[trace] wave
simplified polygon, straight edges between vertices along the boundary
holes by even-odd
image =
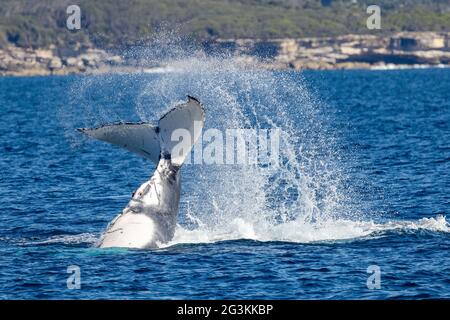
[[[450,225],[445,216],[440,215],[434,218],[423,218],[419,220],[391,221],[380,223],[370,221],[332,220],[314,223],[295,221],[288,222],[273,226],[267,223],[247,221],[241,218],[234,219],[229,224],[214,228],[200,227],[194,230],[190,230],[178,224],[173,241],[160,246],[162,248],[167,248],[183,244],[206,244],[226,241],[245,240],[251,240],[261,242],[281,242],[305,244],[310,243],[350,241],[365,239],[369,240],[380,237],[387,236],[392,233],[401,234],[414,233],[422,231],[445,233],[450,233]],[[52,245],[84,246],[91,247],[97,245],[100,235],[95,233],[84,233],[72,235],[59,235],[40,240],[22,239],[18,241],[12,241],[6,238],[0,238],[0,241],[16,242],[16,244],[29,246]]]
[[[225,227],[214,229],[200,228],[193,230],[189,230],[179,226],[176,231],[174,239],[163,247],[168,247],[179,244],[210,243],[222,241],[246,239],[264,242],[271,242],[275,241],[297,243],[332,242],[346,240],[355,240],[368,237],[382,236],[392,232],[404,233],[421,231],[440,232],[450,233],[450,225],[444,216],[440,215],[434,218],[423,218],[419,220],[399,221],[390,221],[383,223],[378,223],[371,221],[333,220],[324,221],[319,223],[311,223],[299,221],[293,221],[273,226],[262,223],[256,223],[237,218],[233,220]]]
[[[92,245],[92,246],[96,244],[99,238],[99,234],[89,233],[81,233],[83,234],[67,235],[61,235],[53,236],[49,238],[43,240],[39,240],[23,241],[22,245],[23,244],[28,245],[44,245],[53,244],[76,245]]]
[[[370,70],[400,70],[417,69],[421,69],[438,68],[442,69],[444,68],[448,68],[448,65],[440,64],[436,65],[426,64],[420,64],[406,65],[390,64],[387,64],[383,65],[378,65],[370,67]]]

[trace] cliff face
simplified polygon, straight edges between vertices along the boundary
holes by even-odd
[[[287,69],[330,69],[379,67],[389,65],[450,65],[450,33],[420,32],[422,33],[400,33],[389,36],[359,35],[349,35],[332,38],[279,39],[266,41],[250,40],[224,40],[217,42],[216,46],[218,50],[232,51],[236,54],[254,56],[259,56],[274,68]]]
[[[429,65],[450,65],[450,33],[423,32],[419,33],[400,33],[389,36],[359,35],[349,35],[332,38],[312,38],[261,40],[246,39],[228,40],[221,40],[203,44],[206,52],[223,52],[244,58],[251,64],[257,63],[264,68],[275,69],[293,69],[297,70],[310,69],[376,68],[394,66]],[[121,71],[137,71],[137,67],[133,66],[133,62],[103,50],[92,48],[73,48],[69,50],[53,46],[43,49],[28,49],[12,46],[8,46],[0,52],[0,75],[37,75],[83,73],[95,73]]]
[[[60,50],[54,46],[43,49],[29,49],[12,46],[8,46],[0,52],[0,75],[10,75],[27,76],[40,75],[61,74],[82,73],[86,72],[90,73],[110,71],[113,68],[121,65],[123,61],[121,57],[110,54],[103,50],[88,48],[67,52]]]

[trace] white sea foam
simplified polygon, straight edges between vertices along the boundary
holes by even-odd
[[[295,243],[328,242],[347,240],[354,240],[364,238],[371,239],[374,237],[384,236],[391,232],[405,233],[421,231],[440,232],[450,233],[450,225],[444,216],[438,216],[434,218],[424,218],[419,220],[397,221],[391,221],[383,223],[376,223],[372,221],[333,220],[323,221],[319,223],[313,223],[298,221],[292,221],[274,226],[261,222],[251,222],[238,218],[233,220],[228,224],[212,229],[204,228],[200,228],[193,230],[188,230],[178,225],[174,239],[164,247],[167,247],[179,244],[211,243],[222,241],[245,239],[267,242],[268,241],[278,241]]]
[[[249,221],[239,218],[234,219],[227,224],[218,225],[213,228],[209,228],[205,226],[191,230],[178,225],[173,240],[161,246],[162,249],[182,244],[203,244],[246,239],[262,242],[276,242],[297,243],[301,244],[319,242],[338,242],[343,241],[366,240],[387,236],[392,233],[401,234],[413,233],[422,231],[450,233],[450,224],[444,216],[440,215],[434,218],[424,218],[417,220],[397,220],[380,223],[370,221],[331,220],[314,223],[299,221],[291,221],[273,226],[266,221]],[[60,235],[41,240],[22,240],[18,244],[27,245],[49,245],[53,244],[94,246],[99,241],[99,234],[89,233],[84,233],[76,235]],[[5,242],[11,239],[0,239]]]
[[[444,64],[433,65],[421,64],[406,65],[390,64],[386,64],[384,65],[378,65],[370,67],[370,70],[400,70],[417,69],[421,69],[438,68],[442,69],[445,68],[449,68],[449,66]]]

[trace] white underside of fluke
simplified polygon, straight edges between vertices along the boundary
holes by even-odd
[[[204,124],[205,117],[204,110],[199,101],[192,97],[188,96],[188,102],[177,105],[161,117],[157,125],[149,123],[121,123],[105,125],[97,128],[83,128],[78,130],[90,137],[99,140],[107,142],[126,149],[147,159],[157,164],[162,152],[171,154],[172,162],[176,165],[181,165],[189,154],[190,150],[200,135]],[[181,153],[172,154],[172,149],[180,150],[175,147],[181,143],[184,147]],[[191,141],[181,141],[179,135],[187,132]]]
[[[115,145],[126,149],[132,152],[150,160],[155,163],[158,162],[160,154],[160,144],[158,135],[156,131],[157,126],[147,123],[124,123],[122,124],[112,124],[93,129],[79,129],[84,133],[90,137],[111,143]]]

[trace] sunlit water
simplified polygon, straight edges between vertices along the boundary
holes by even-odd
[[[18,78],[0,78],[0,110],[2,118],[0,141],[0,182],[1,204],[0,229],[0,297],[5,298],[137,298],[141,299],[178,298],[259,298],[318,299],[401,298],[450,298],[450,226],[446,219],[450,206],[450,72],[446,70],[295,72],[272,72],[249,69],[233,59],[196,58],[175,60],[166,72],[152,74]],[[119,121],[154,121],[171,106],[184,99],[187,94],[197,96],[205,106],[207,114],[206,129],[253,128],[282,130],[278,167],[231,165],[186,165],[182,171],[182,195],[178,229],[172,242],[155,251],[95,248],[95,244],[107,224],[126,204],[133,191],[153,173],[154,165],[127,152],[99,142],[88,141],[76,133],[75,128]],[[81,267],[81,290],[69,290],[66,283],[70,264]],[[369,290],[366,283],[369,265],[378,265],[381,271],[381,289]]]

